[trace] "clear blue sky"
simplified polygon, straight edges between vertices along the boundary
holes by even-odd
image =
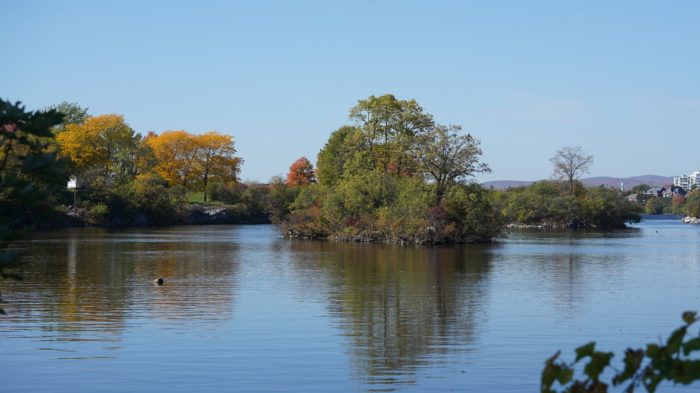
[[[482,141],[484,157],[494,172],[477,180],[511,179],[532,180],[550,176],[549,158],[561,146],[579,145],[596,158],[591,175],[627,176],[645,174],[673,175],[700,169],[700,1],[549,1],[413,2],[409,1],[283,2],[58,1],[1,0],[3,52],[0,64],[0,97],[20,101],[34,109],[68,100],[90,108],[90,114],[121,113],[136,131],[183,129],[196,133],[215,130],[233,135],[240,155],[244,158],[243,179],[266,181],[273,175],[285,173],[293,160],[305,154],[312,162],[332,131],[347,122],[347,112],[358,99],[390,92],[401,98],[415,98],[439,123],[460,124]]]

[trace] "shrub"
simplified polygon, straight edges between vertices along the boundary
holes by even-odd
[[[88,221],[92,224],[103,224],[107,222],[109,217],[109,210],[108,206],[103,203],[98,203],[90,208],[88,211]]]

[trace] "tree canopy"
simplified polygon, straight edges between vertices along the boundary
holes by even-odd
[[[65,178],[62,161],[58,160],[54,149],[49,148],[53,142],[51,128],[61,123],[63,115],[54,110],[29,112],[19,103],[0,100],[0,277],[4,278],[12,275],[9,271],[17,262],[18,251],[6,249],[9,241],[17,237],[22,230],[39,222],[39,217],[51,212],[55,202],[54,197]],[[4,312],[0,307],[0,314]]]
[[[301,157],[292,163],[286,178],[286,185],[293,187],[304,186],[315,182],[315,178],[313,166],[309,160],[305,157]]]
[[[461,135],[462,126],[449,126],[435,125],[421,139],[421,143],[418,144],[418,159],[421,169],[435,182],[436,196],[438,202],[442,200],[450,185],[467,180],[476,173],[490,172],[488,164],[480,162],[482,152],[479,146],[480,142],[469,134]]]
[[[68,124],[63,132],[59,133],[56,138],[59,144],[61,155],[68,158],[72,164],[72,169],[86,179],[92,180],[99,176],[111,184],[121,183],[130,179],[138,174],[139,147],[141,138],[124,120],[123,115],[109,114],[87,118],[83,123],[75,124]]]
[[[236,182],[243,160],[235,155],[236,151],[232,137],[213,131],[200,135],[191,134],[183,130],[178,131],[166,131],[158,135],[150,135],[147,140],[157,159],[156,172],[172,185],[178,185],[188,189],[199,189],[204,191],[205,202],[207,197],[207,187],[212,180],[227,182]]]
[[[442,126],[435,123],[431,114],[425,112],[415,100],[401,100],[390,94],[373,96],[359,101],[350,111],[349,117],[355,125],[343,126],[331,134],[328,141],[318,155],[318,184],[304,185],[290,208],[289,218],[284,222],[288,237],[330,237],[360,241],[391,241],[416,243],[489,242],[501,229],[501,219],[491,202],[492,193],[474,184],[465,184],[474,173],[488,171],[488,166],[482,162],[479,141],[468,134],[462,134],[459,126]],[[300,164],[309,168],[311,164]]]

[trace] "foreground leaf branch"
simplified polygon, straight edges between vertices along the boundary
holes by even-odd
[[[687,311],[681,316],[685,324],[673,331],[664,343],[650,343],[644,348],[635,349],[629,348],[624,353],[622,370],[617,370],[610,364],[614,354],[610,352],[597,351],[593,341],[576,349],[576,358],[571,364],[559,359],[561,350],[546,360],[541,377],[541,389],[542,393],[559,392],[607,392],[609,387],[624,387],[624,392],[633,392],[641,387],[648,392],[655,392],[660,383],[664,381],[687,385],[700,379],[700,361],[697,357],[697,351],[700,351],[700,336],[688,335],[688,329],[699,320],[696,311]],[[588,359],[583,369],[582,379],[575,379],[575,369],[584,359]],[[613,370],[614,374],[609,382],[605,382],[602,377],[607,369]],[[555,390],[557,384],[562,390]]]

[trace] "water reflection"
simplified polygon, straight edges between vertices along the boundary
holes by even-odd
[[[196,234],[191,231],[181,232],[176,229],[134,230],[110,234],[104,228],[55,232],[39,240],[23,244],[30,249],[21,271],[24,281],[3,281],[11,329],[28,334],[38,328],[41,333],[36,337],[43,341],[82,341],[119,342],[124,331],[138,323],[140,318],[161,320],[164,325],[170,320],[203,325],[219,320],[225,320],[231,317],[237,267],[237,246],[226,239],[217,239],[216,232]],[[151,281],[156,277],[165,277],[166,285],[157,288]],[[197,236],[209,239],[198,243]]]
[[[360,390],[453,391],[537,391],[542,361],[558,349],[569,350],[595,338],[606,349],[618,351],[631,344],[649,342],[675,326],[680,311],[697,307],[700,284],[700,227],[653,223],[634,230],[608,233],[560,232],[512,232],[506,239],[489,246],[441,247],[409,247],[283,240],[274,227],[191,227],[106,230],[87,229],[41,233],[23,244],[30,248],[22,282],[0,281],[9,316],[0,318],[0,368],[4,369],[2,391],[118,391],[165,390],[175,393],[204,389],[208,391],[351,392]],[[153,286],[152,279],[163,276],[167,283],[162,287]]]
[[[397,384],[414,383],[415,374],[424,366],[448,361],[448,354],[471,352],[478,337],[476,330],[487,314],[483,310],[486,298],[491,255],[488,248],[479,246],[463,247],[409,247],[318,242],[292,242],[295,265],[301,270],[318,272],[327,287],[329,310],[349,345],[357,378],[375,387],[370,390],[395,390]]]

